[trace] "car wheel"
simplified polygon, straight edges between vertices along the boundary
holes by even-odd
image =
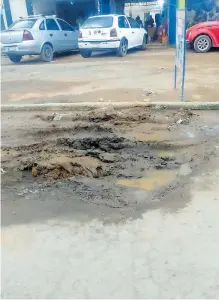
[[[212,43],[210,37],[206,35],[201,35],[197,37],[194,42],[194,50],[199,53],[204,53],[209,51],[211,47]]]
[[[128,49],[128,43],[126,39],[122,39],[120,43],[119,49],[117,51],[117,56],[122,57],[126,56]]]
[[[91,57],[92,53],[92,51],[90,50],[80,50],[80,53],[82,57],[87,58]]]
[[[52,46],[48,44],[45,44],[42,48],[40,57],[42,61],[49,62],[53,60],[53,55],[54,55]]]
[[[144,35],[141,47],[141,50],[146,50],[147,42],[147,37],[148,36]]]
[[[8,56],[11,61],[15,63],[19,63],[21,61],[22,57],[23,56],[17,55],[10,55]]]

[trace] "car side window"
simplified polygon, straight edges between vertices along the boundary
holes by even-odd
[[[45,23],[46,22],[42,21],[39,27],[39,30],[45,30]]]
[[[124,16],[120,16],[119,18],[118,16],[118,27],[121,28],[129,28],[129,25],[126,18]]]
[[[59,28],[57,24],[54,19],[46,19],[46,24],[47,30],[59,30]]]
[[[128,20],[130,24],[131,28],[140,28],[140,26],[135,20],[130,17],[128,17]]]
[[[73,31],[73,27],[69,24],[63,20],[59,19],[57,19],[57,21],[59,24],[62,30],[67,31]]]

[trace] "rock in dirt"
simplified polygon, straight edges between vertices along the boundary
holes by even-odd
[[[176,114],[175,117],[175,123],[179,125],[180,124],[186,125],[189,124],[191,117],[194,115],[193,112],[188,109],[180,108]]]
[[[88,150],[86,151],[86,155],[98,158],[99,159],[101,152],[100,150],[96,149],[90,149],[92,150]]]
[[[102,153],[99,155],[99,159],[104,162],[108,163],[112,163],[118,160],[118,158],[116,154],[108,153]]]
[[[188,164],[185,164],[181,165],[179,172],[179,175],[182,176],[187,176],[191,174],[192,172],[192,170]]]
[[[184,124],[185,125],[189,124],[189,119],[187,118],[188,119],[183,119],[181,118],[175,123],[179,125],[180,124]]]
[[[90,112],[89,115],[89,119],[94,122],[107,121],[112,120],[110,119],[115,119],[117,116],[117,114],[115,110],[112,106],[108,106],[110,107],[107,107],[96,109]]]
[[[38,118],[42,120],[43,121],[54,121],[52,120],[56,117],[56,113],[51,114],[53,115],[45,115],[47,116],[43,115],[39,115],[33,116],[36,118]]]
[[[150,90],[144,90],[142,95],[144,96],[148,96],[152,94],[153,92]]]
[[[63,120],[61,119],[67,115],[65,114],[56,114],[53,119],[53,121],[58,121]]]

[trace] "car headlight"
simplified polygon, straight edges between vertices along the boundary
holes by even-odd
[[[188,37],[189,38],[191,38],[192,34],[192,32],[190,30]]]

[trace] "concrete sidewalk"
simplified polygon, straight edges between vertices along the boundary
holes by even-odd
[[[118,109],[136,107],[141,107],[162,108],[175,109],[182,108],[196,110],[219,110],[219,102],[164,102],[160,103],[154,102],[143,103],[139,102],[134,103],[126,102],[115,102],[111,103],[105,102],[86,102],[82,103],[50,103],[46,104],[14,105],[1,105],[1,112],[26,111],[67,111],[88,110],[102,108],[111,108]]]
[[[20,298],[69,299],[81,298],[138,299],[142,298],[153,299],[177,298],[186,299],[217,299],[219,295],[218,277],[219,263],[218,259],[219,241],[219,224],[218,220],[219,208],[219,175],[217,171],[207,169],[199,176],[192,177],[191,186],[187,188],[187,199],[180,199],[188,203],[185,208],[172,211],[166,211],[161,209],[144,212],[142,219],[130,220],[124,223],[105,223],[96,219],[88,220],[82,223],[72,218],[57,217],[43,221],[26,224],[12,225],[2,229],[2,266],[3,270],[2,283],[2,297],[8,299]],[[27,209],[34,201],[26,200],[18,205],[24,205],[23,209]],[[218,164],[218,160],[214,160],[214,165]],[[59,205],[57,201],[54,205]]]

